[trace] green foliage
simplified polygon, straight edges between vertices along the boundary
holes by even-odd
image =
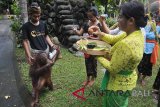
[[[110,4],[108,4],[107,7],[107,14],[110,16],[112,16],[112,14],[117,13],[118,10],[117,7]]]
[[[104,14],[105,12],[105,7],[101,5],[100,6],[99,4],[98,9],[99,14]]]
[[[20,13],[20,8],[18,2],[15,0],[13,4],[11,5],[11,9],[12,9],[14,14],[17,15],[21,14]]]
[[[18,19],[14,17],[12,20],[11,29],[15,34],[16,37],[17,47],[22,47],[22,40],[21,35],[22,35],[20,31],[22,24],[19,20],[20,19]]]
[[[116,20],[115,19],[110,17],[111,18],[107,18],[106,21],[106,22],[109,27],[113,26],[116,22]]]
[[[0,6],[3,7],[7,6],[8,4],[7,0],[0,0]]]
[[[108,4],[108,0],[93,0],[97,3],[95,4],[102,5],[106,5],[107,2]]]
[[[98,7],[102,5],[104,8],[105,6],[105,14],[106,12],[109,16],[113,16],[114,12],[116,14],[118,14],[119,9],[119,5],[124,2],[129,0],[94,0],[96,4]]]
[[[16,19],[13,19],[11,26],[12,31],[17,32],[19,32],[21,25],[20,21]]]

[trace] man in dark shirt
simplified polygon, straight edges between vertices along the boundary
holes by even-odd
[[[46,26],[43,22],[40,21],[41,10],[37,3],[33,3],[30,8],[29,11],[29,21],[22,26],[22,30],[23,36],[22,36],[24,48],[25,49],[26,57],[28,64],[30,64],[31,66],[33,59],[33,54],[39,53],[42,52],[47,52],[45,53],[49,54],[49,48],[50,46],[52,50],[57,50],[57,54],[55,55],[57,55],[59,51],[59,47],[53,44],[50,39],[48,35],[48,32]],[[52,62],[54,62],[53,59]]]

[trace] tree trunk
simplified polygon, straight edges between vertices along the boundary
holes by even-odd
[[[122,0],[120,0],[118,6],[120,7],[122,3]]]
[[[28,21],[28,17],[27,6],[27,1],[25,0],[20,0],[20,4],[21,12],[22,22],[23,24],[27,22]]]

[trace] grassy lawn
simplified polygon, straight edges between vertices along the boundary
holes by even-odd
[[[98,75],[95,83],[92,87],[88,88],[86,88],[85,93],[86,100],[84,101],[79,100],[72,96],[72,92],[79,89],[80,88],[82,83],[85,79],[86,77],[84,61],[84,58],[80,57],[76,57],[69,53],[66,48],[61,48],[63,59],[58,60],[56,63],[53,67],[52,72],[52,80],[55,85],[54,90],[52,91],[48,91],[48,89],[44,90],[40,97],[40,103],[42,107],[101,107],[102,103],[102,97],[99,95],[95,96],[97,95],[91,94],[90,92],[95,90],[99,90],[100,84],[101,86],[101,81],[104,74],[104,72],[102,72],[102,68],[99,64],[98,67]],[[153,84],[156,75],[158,70],[158,66],[154,66],[153,71],[153,76],[147,81],[147,85],[145,87],[141,87],[139,84],[135,89],[135,95],[130,98],[129,101],[129,107],[156,107],[156,105],[153,101],[151,95],[152,84]],[[18,48],[16,53],[19,66],[19,69],[22,75],[22,78],[28,89],[31,93],[31,88],[32,88],[31,84],[31,80],[28,75],[28,71],[29,66],[28,65],[25,61],[24,50],[19,48]],[[156,64],[159,65],[159,64],[160,63]]]

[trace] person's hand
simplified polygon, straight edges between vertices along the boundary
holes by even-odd
[[[27,63],[30,65],[32,65],[34,60],[35,59],[31,56],[29,56],[25,59],[27,59]]]
[[[51,46],[51,49],[52,51],[56,49],[57,51],[59,48],[59,46],[54,44]]]
[[[104,56],[106,59],[110,61],[111,59],[110,53],[106,53]]]
[[[88,33],[89,35],[93,35],[93,31],[94,32],[92,28],[90,26],[88,29]]]
[[[99,19],[100,23],[104,23],[103,22],[105,23],[105,20],[106,18],[102,16],[100,16]]]
[[[93,29],[93,35],[95,35],[99,37],[100,38],[104,36],[106,34],[102,32],[101,32],[99,28],[100,27],[95,26],[91,26],[90,29]]]
[[[88,28],[88,29],[89,34],[93,34],[92,35],[94,34],[97,35],[98,32],[101,32],[98,26],[92,26]]]

